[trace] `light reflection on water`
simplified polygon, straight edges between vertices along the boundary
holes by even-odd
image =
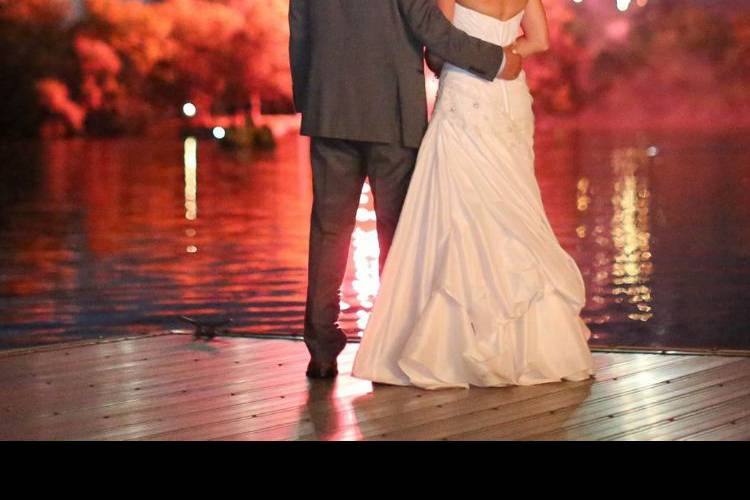
[[[606,325],[610,320],[607,294],[611,295],[611,302],[618,304],[630,320],[648,321],[652,316],[650,278],[652,268],[650,247],[649,218],[650,193],[648,187],[649,170],[654,166],[647,153],[647,149],[630,147],[612,150],[611,163],[614,184],[611,199],[612,218],[609,227],[598,225],[594,226],[591,242],[597,249],[592,265],[589,310],[592,314],[587,318],[593,325]],[[590,180],[583,176],[578,183],[577,209],[581,212],[588,211],[592,198],[590,194]],[[587,227],[584,223],[576,229],[579,238],[586,239]],[[602,336],[596,332],[593,337],[597,339]],[[595,314],[599,309],[603,309],[602,314]],[[612,249],[610,256],[608,248]]]
[[[134,334],[169,328],[184,328],[177,315],[229,315],[235,320],[234,333],[296,335],[302,332],[311,187],[306,140],[288,137],[273,154],[229,154],[220,150],[214,142],[187,138],[183,142],[140,139],[1,144],[3,170],[0,179],[0,346],[6,348],[94,337]],[[750,206],[746,194],[750,181],[746,136],[678,133],[541,133],[537,140],[537,173],[550,221],[562,244],[579,263],[588,289],[584,317],[594,332],[593,344],[674,347],[750,348],[750,266]],[[363,331],[378,290],[378,250],[372,196],[366,184],[360,200],[349,265],[342,289],[342,326],[355,337]]]

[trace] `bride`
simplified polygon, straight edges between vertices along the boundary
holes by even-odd
[[[352,375],[380,383],[417,386],[428,389],[476,386],[528,385],[565,380],[583,381],[595,373],[587,341],[591,334],[579,316],[585,301],[584,283],[576,263],[560,246],[546,217],[534,171],[532,100],[523,71],[517,79],[487,81],[449,64],[443,66],[435,111],[419,152],[418,160],[382,276],[380,291],[353,366]],[[524,58],[547,49],[548,38],[546,14],[540,0],[438,0],[439,7],[455,26],[473,36],[504,46],[514,42],[514,50]]]

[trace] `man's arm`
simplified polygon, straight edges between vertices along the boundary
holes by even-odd
[[[470,36],[454,27],[445,17],[432,0],[398,0],[400,10],[413,33],[433,54],[455,65],[477,74],[488,80],[492,80],[497,77],[501,70],[504,60],[510,52],[498,46]]]
[[[308,18],[309,0],[290,0],[289,9],[289,20],[290,36],[289,51],[292,80],[294,106],[299,113],[303,110],[307,96],[307,86],[309,74],[310,59],[309,44],[309,27]]]
[[[455,0],[437,0],[437,5],[446,18],[448,20],[449,20],[452,24],[455,12]],[[428,49],[425,54],[428,67],[437,75],[439,75],[442,69],[444,62],[443,60],[436,56]],[[503,70],[507,62],[508,57],[503,57],[501,65],[498,73],[502,75]]]

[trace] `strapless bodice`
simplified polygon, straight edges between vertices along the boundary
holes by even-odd
[[[517,142],[517,137],[524,137],[531,143],[534,119],[531,105],[533,100],[528,88],[524,71],[514,80],[497,79],[490,81],[447,62],[442,69],[434,116],[457,121],[465,126],[475,126],[480,128],[511,127],[517,128],[513,142]],[[499,46],[506,46],[512,43],[518,36],[523,15],[523,11],[504,21],[456,4],[453,22],[454,26],[470,35]]]
[[[513,42],[519,34],[520,25],[523,17],[523,10],[518,13],[510,19],[504,21],[462,6],[456,2],[453,22],[454,26],[472,36],[500,46],[505,46]]]
[[[521,22],[523,18],[524,11],[522,10],[511,18],[504,21],[456,4],[453,21],[455,27],[474,37],[499,46],[506,46],[512,43],[519,35]],[[474,79],[475,75],[446,62],[442,75],[447,76],[450,81],[456,74],[464,74]],[[516,85],[520,84],[525,86],[525,72],[522,70],[518,78],[514,81]],[[496,87],[505,85],[511,82],[496,79],[492,84]]]

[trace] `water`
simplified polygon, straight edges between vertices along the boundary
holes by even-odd
[[[311,188],[306,140],[290,136],[271,154],[229,154],[210,141],[173,141],[138,139],[3,143],[0,151],[0,348],[12,348],[80,339],[129,335],[186,327],[178,315],[227,315],[234,319],[233,333],[284,335],[301,335]],[[537,143],[537,172],[548,216],[561,242],[580,265],[588,289],[584,318],[595,333],[591,344],[607,346],[750,349],[750,153],[750,137],[747,133],[645,132],[580,132],[539,133]],[[342,299],[342,325],[354,338],[362,332],[377,291],[377,245],[370,194],[364,189]]]

